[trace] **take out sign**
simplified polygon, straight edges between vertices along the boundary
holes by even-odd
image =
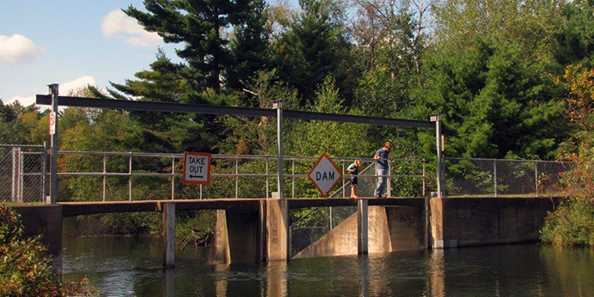
[[[210,174],[211,154],[202,152],[184,152],[184,174],[182,179],[182,183],[187,184],[208,184],[210,178]]]
[[[323,154],[319,159],[312,169],[308,175],[308,178],[313,182],[316,187],[320,192],[323,197],[327,196],[332,189],[341,178],[341,172],[337,167],[334,161],[327,155]]]

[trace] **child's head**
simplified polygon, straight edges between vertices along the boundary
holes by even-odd
[[[360,167],[361,165],[361,161],[359,160],[355,160],[354,163],[357,167]]]

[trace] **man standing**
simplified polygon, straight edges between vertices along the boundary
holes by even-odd
[[[386,190],[387,184],[387,179],[389,172],[389,164],[388,160],[391,147],[391,142],[385,142],[382,148],[378,149],[375,153],[373,157],[375,161],[376,176],[378,177],[377,181],[377,185],[374,194],[375,198],[382,198]]]

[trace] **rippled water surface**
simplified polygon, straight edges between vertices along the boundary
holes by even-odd
[[[258,296],[421,296],[433,297],[518,296],[561,296],[594,297],[594,251],[590,249],[570,249],[562,250],[534,245],[519,245],[456,249],[444,251],[395,253],[383,256],[318,258],[294,260],[287,264],[277,263],[266,265],[209,265],[206,250],[181,252],[177,257],[177,268],[166,272],[161,269],[162,249],[158,241],[148,238],[102,237],[90,238],[64,239],[64,278],[69,281],[86,275],[104,296],[214,296],[221,297]]]

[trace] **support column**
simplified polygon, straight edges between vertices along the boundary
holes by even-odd
[[[163,262],[165,268],[171,268],[175,267],[175,222],[176,208],[175,203],[163,203],[162,214],[162,237],[164,241],[164,264]]]
[[[58,108],[59,84],[50,84],[49,87],[52,98],[52,102],[50,114],[49,132],[50,136],[50,198],[48,202],[52,205],[58,201],[58,186],[57,164],[59,144],[58,137]]]
[[[273,106],[277,111],[277,197],[267,200],[266,211],[266,221],[267,261],[285,260],[290,259],[291,255],[289,240],[289,230],[288,207],[288,203],[284,196],[284,180],[282,134],[282,124],[283,120],[282,103],[281,100],[274,102]]]
[[[287,260],[290,258],[288,226],[288,203],[286,199],[267,199],[266,213],[267,211],[266,220],[266,226],[267,232],[266,236],[267,246],[267,260],[270,261]]]
[[[368,254],[368,201],[365,199],[361,199],[357,201],[357,211],[358,225],[357,223],[358,231],[358,255],[364,255]]]
[[[443,136],[441,132],[441,124],[439,116],[432,116],[430,120],[435,123],[436,151],[436,171],[437,193],[437,197],[441,198],[445,196],[445,186],[443,170],[443,156],[442,154],[444,149],[443,146]]]

